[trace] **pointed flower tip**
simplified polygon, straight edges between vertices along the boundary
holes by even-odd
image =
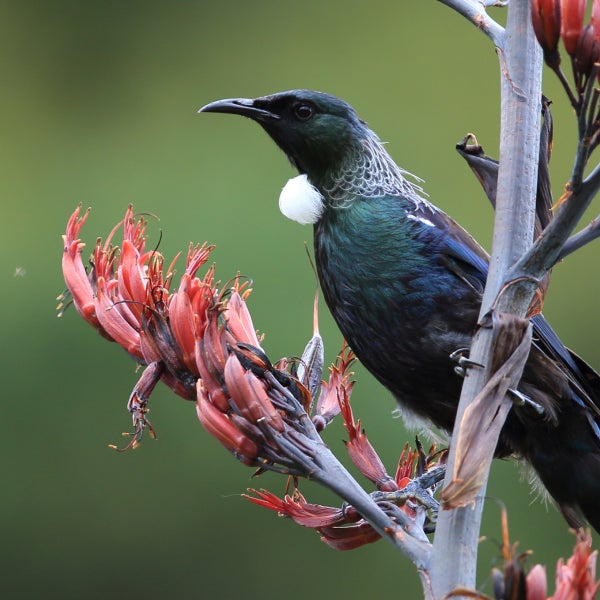
[[[260,343],[251,316],[244,298],[238,289],[234,288],[227,303],[226,316],[228,326],[238,342],[247,343],[260,349]]]
[[[206,263],[212,252],[216,246],[214,245],[209,245],[205,243],[201,245],[194,245],[190,243],[186,260],[186,272],[192,277],[194,277],[201,266]]]
[[[312,398],[316,398],[320,387],[323,375],[324,359],[324,343],[317,331],[309,341],[304,349],[297,368],[297,377],[301,384],[309,390]]]
[[[313,336],[320,336],[319,331],[319,317],[318,313],[319,303],[319,288],[317,288],[315,292],[314,304],[313,305]]]
[[[242,496],[257,505],[274,510],[282,516],[290,517],[297,523],[305,527],[316,529],[342,524],[346,521],[342,509],[307,502],[301,493],[297,489],[293,497],[288,494],[281,498],[266,490],[247,489],[249,493]]]
[[[62,267],[63,275],[68,292],[61,294],[60,299],[70,296],[77,311],[89,324],[98,329],[102,329],[96,314],[94,299],[94,291],[90,276],[87,272],[82,260],[82,251],[85,245],[78,237],[81,229],[89,214],[90,209],[85,210],[84,215],[80,217],[81,204],[72,213],[68,221],[65,234],[62,236],[64,244],[62,260]],[[59,305],[59,310],[62,310],[62,305]]]
[[[69,218],[66,229],[66,233],[63,239],[66,238],[66,241],[73,242],[79,234],[79,232],[85,223],[92,208],[87,208],[81,217],[79,216],[83,205],[79,204]]]
[[[527,600],[546,600],[547,596],[547,590],[546,569],[541,565],[537,563],[529,572],[526,578]]]

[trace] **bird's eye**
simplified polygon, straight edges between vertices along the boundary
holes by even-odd
[[[299,103],[294,106],[294,113],[297,119],[301,121],[306,121],[312,117],[315,111],[313,106],[307,103]]]

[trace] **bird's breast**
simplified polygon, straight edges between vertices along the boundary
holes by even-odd
[[[444,426],[451,426],[455,408],[445,406],[450,398],[458,393],[461,384],[449,355],[458,348],[468,346],[478,313],[480,299],[443,265],[430,248],[422,244],[413,233],[411,223],[395,214],[357,210],[345,212],[340,210],[329,219],[322,219],[315,229],[315,256],[320,282],[326,302],[342,333],[362,363],[406,405]],[[432,415],[426,406],[436,406],[440,414]],[[427,386],[422,385],[424,380],[431,383]]]

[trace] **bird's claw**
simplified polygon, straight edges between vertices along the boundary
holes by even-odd
[[[543,415],[545,411],[542,405],[532,399],[528,396],[519,391],[512,388],[508,388],[508,393],[511,397],[513,402],[516,406],[528,406],[534,409],[539,415]]]
[[[440,506],[438,500],[433,497],[433,492],[438,483],[443,480],[445,473],[445,465],[440,465],[433,468],[412,480],[403,488],[398,490],[386,492],[381,491],[373,492],[370,497],[389,513],[392,506],[399,510],[399,507],[407,503],[414,508],[419,506],[424,510],[427,517],[427,522],[423,525],[425,533],[431,533],[435,530],[435,526]]]
[[[454,368],[454,370],[459,376],[464,377],[467,375],[467,369],[473,367],[483,368],[484,365],[468,359],[465,355],[470,350],[467,348],[459,348],[450,354],[449,358],[458,364]],[[516,406],[528,406],[535,410],[539,415],[543,415],[545,411],[543,406],[528,396],[519,391],[509,387],[508,393],[511,397],[513,402]]]
[[[439,503],[436,499],[432,497],[430,493],[418,485],[414,485],[413,481],[405,487],[399,490],[392,492],[376,492],[373,496],[376,501],[388,502],[396,505],[405,503],[410,500],[414,501],[429,510],[439,511]]]
[[[482,368],[485,366],[480,363],[471,360],[464,355],[469,353],[469,348],[459,348],[450,354],[449,357],[452,361],[456,362],[457,364],[454,368],[454,372],[458,375],[462,377],[466,377],[468,369],[474,367]]]

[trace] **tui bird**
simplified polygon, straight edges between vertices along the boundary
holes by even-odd
[[[300,175],[287,183],[280,196],[279,206],[284,215],[301,223],[314,225],[314,249],[319,280],[327,304],[340,330],[361,362],[396,398],[404,415],[426,420],[447,431],[452,431],[462,383],[450,354],[458,349],[468,347],[476,326],[490,257],[462,227],[424,198],[423,190],[411,175],[396,165],[377,136],[347,103],[331,95],[308,90],[295,90],[253,99],[227,99],[208,104],[199,111],[237,114],[256,120],[285,153]],[[572,527],[582,526],[584,517],[600,532],[600,375],[564,346],[540,313],[532,318],[534,341],[517,391],[532,401],[511,410],[496,447],[496,457],[515,455],[528,460]],[[533,410],[536,402],[542,411]]]

